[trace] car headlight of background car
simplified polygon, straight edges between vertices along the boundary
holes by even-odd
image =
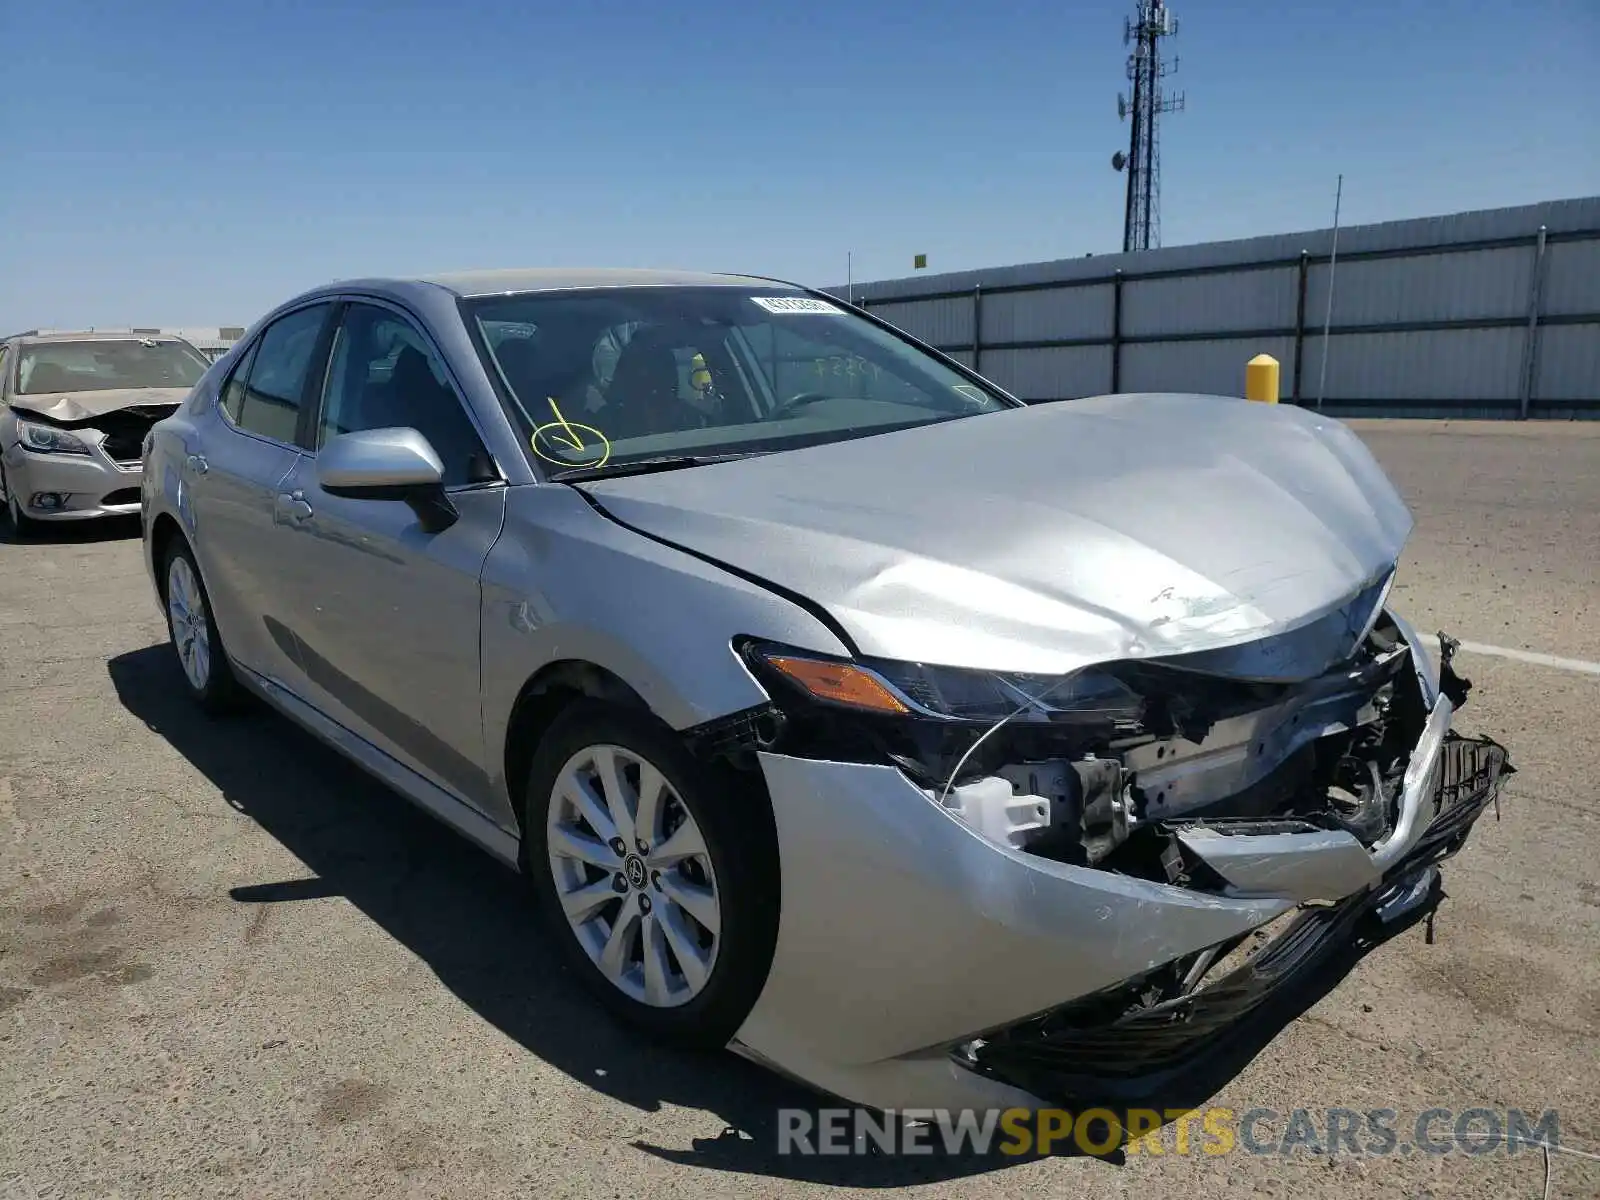
[[[51,426],[18,419],[17,426],[20,443],[25,449],[38,453],[52,453],[90,455],[90,448],[87,443],[72,433]]]

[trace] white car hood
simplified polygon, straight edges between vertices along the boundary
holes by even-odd
[[[1010,671],[1059,672],[1096,662],[1186,654],[1235,646],[1316,624],[1336,612],[1352,623],[1345,649],[1369,615],[1413,525],[1410,512],[1365,447],[1345,425],[1300,409],[1213,397],[1153,394],[1092,398],[964,419],[845,442],[672,472],[594,481],[581,485],[604,511],[625,525],[806,597],[828,613],[863,655]]]
[[[109,389],[79,392],[13,395],[9,407],[20,412],[36,414],[59,423],[82,423],[118,410],[145,406],[164,408],[179,405],[189,393],[189,387],[171,388],[143,388]]]

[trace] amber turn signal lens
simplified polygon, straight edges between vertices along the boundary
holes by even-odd
[[[791,657],[773,656],[765,660],[819,699],[882,712],[902,714],[911,711],[877,680],[863,670],[850,664]]]

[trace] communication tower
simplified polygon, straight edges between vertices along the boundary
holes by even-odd
[[[1123,251],[1146,250],[1160,245],[1160,152],[1158,119],[1161,115],[1184,110],[1184,94],[1167,95],[1162,80],[1178,69],[1177,57],[1168,65],[1160,55],[1161,39],[1177,35],[1177,20],[1161,0],[1138,0],[1134,17],[1125,19],[1124,43],[1133,47],[1127,59],[1127,75],[1131,83],[1131,99],[1118,93],[1118,118],[1131,120],[1129,148],[1125,155],[1120,149],[1112,158],[1113,169],[1127,172]]]

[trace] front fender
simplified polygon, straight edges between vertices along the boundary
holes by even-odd
[[[634,533],[601,515],[574,489],[560,485],[532,485],[510,489],[505,527],[485,565],[482,593],[482,684],[486,743],[493,765],[495,799],[511,813],[510,788],[500,764],[516,699],[528,681],[553,662],[589,662],[624,680],[667,725],[680,730],[768,701],[766,693],[731,648],[731,641],[741,633],[840,656],[849,651],[820,620],[783,597],[692,555]]]

